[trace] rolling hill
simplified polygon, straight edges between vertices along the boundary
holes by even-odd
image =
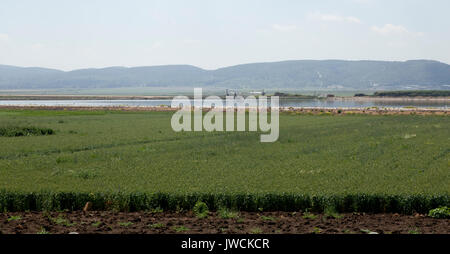
[[[401,62],[377,61],[314,60],[294,60],[278,62],[244,64],[212,70],[205,70],[191,65],[171,65],[127,68],[123,67],[112,67],[97,69],[81,69],[67,72],[53,69],[41,68],[30,68],[0,65],[0,89],[4,90],[13,89],[38,89],[81,88],[148,87],[217,87],[258,89],[269,88],[318,89],[336,89],[355,90],[359,89],[380,90],[429,89],[450,89],[450,65],[436,61],[426,60],[413,60]]]

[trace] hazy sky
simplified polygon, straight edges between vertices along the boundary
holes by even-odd
[[[108,0],[63,0],[0,0],[0,64],[49,67],[67,70],[90,67],[160,65],[167,64],[190,64],[209,69],[243,63],[300,59],[357,59],[388,60],[431,59],[450,63],[450,0],[343,0],[315,1],[285,0],[201,0],[127,1]]]

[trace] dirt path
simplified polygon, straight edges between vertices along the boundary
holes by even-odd
[[[205,233],[244,233],[289,234],[293,233],[308,234],[314,233],[327,234],[363,234],[373,232],[381,234],[450,234],[450,219],[435,219],[421,215],[375,214],[342,214],[337,219],[330,216],[283,212],[267,212],[261,213],[241,212],[234,218],[223,219],[217,213],[210,213],[208,217],[203,219],[198,218],[190,212],[184,213],[165,212],[161,213],[148,213],[144,212],[126,213],[117,213],[105,211],[93,211],[91,212],[65,212],[61,213],[55,212],[25,212],[0,214],[0,233],[5,234],[34,234],[38,233],[67,234],[71,232],[95,234],[126,233],[143,233],[147,234],[178,233],[198,234]]]

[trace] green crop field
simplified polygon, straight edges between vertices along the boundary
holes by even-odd
[[[91,201],[95,209],[148,210],[159,207],[165,209],[191,209],[198,199],[205,201],[212,210],[223,206],[244,210],[281,210],[292,211],[303,209],[322,210],[331,205],[338,211],[399,212],[427,211],[442,205],[450,205],[450,118],[446,116],[426,116],[412,115],[380,116],[358,115],[331,116],[280,114],[280,139],[274,143],[260,143],[260,132],[174,132],[170,127],[171,112],[155,112],[0,110],[0,128],[20,130],[20,135],[0,136],[0,209],[4,211],[81,209],[86,202]],[[25,127],[34,127],[29,135],[23,131]],[[51,129],[50,133],[40,131]],[[33,135],[43,133],[52,135]]]

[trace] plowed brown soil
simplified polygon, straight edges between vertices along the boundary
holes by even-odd
[[[218,214],[211,212],[207,218],[198,218],[191,212],[176,213],[172,212],[153,213],[147,212],[138,212],[128,213],[104,211],[91,211],[85,212],[80,211],[76,212],[30,212],[4,213],[0,214],[0,234],[34,234],[38,233],[67,234],[71,232],[76,232],[82,234],[109,234],[113,233],[120,234],[124,233],[141,234],[169,234],[176,233],[203,234],[207,233],[232,234],[238,233],[287,234],[295,233],[300,234],[351,234],[355,233],[362,234],[373,232],[381,234],[450,234],[450,219],[434,219],[421,214],[411,215],[387,214],[341,214],[335,217],[322,215],[306,215],[299,212],[295,213],[285,212],[266,212],[262,213],[250,212],[240,212],[237,218],[222,219]]]

